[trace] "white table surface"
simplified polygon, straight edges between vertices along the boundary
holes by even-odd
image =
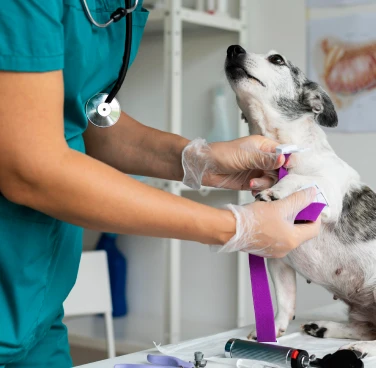
[[[332,353],[342,346],[352,341],[348,340],[328,339],[318,339],[300,333],[300,324],[312,321],[328,320],[331,321],[342,321],[346,319],[346,310],[343,304],[339,302],[332,306],[327,306],[309,311],[297,317],[297,319],[291,323],[287,331],[286,335],[278,340],[280,345],[306,349],[310,354],[316,354],[319,358],[328,353]],[[130,363],[137,364],[148,364],[146,359],[148,354],[160,354],[156,348],[114,358],[80,366],[79,368],[113,368],[115,364],[126,364]],[[224,341],[232,337],[244,339],[250,331],[252,327],[247,327],[230,331],[217,335],[205,337],[205,341],[211,341],[216,342],[220,350],[224,349]],[[202,350],[205,354],[205,349],[200,349],[203,343],[203,338],[189,341],[190,348],[186,348],[182,351],[175,351],[172,355],[184,359],[184,354],[190,356],[190,350],[195,351]],[[207,368],[218,368],[235,367],[235,360],[223,360],[221,363],[208,361]],[[376,368],[376,357],[364,358],[365,368]],[[181,344],[165,346],[169,349],[176,349],[180,348]],[[187,344],[183,343],[184,347]]]

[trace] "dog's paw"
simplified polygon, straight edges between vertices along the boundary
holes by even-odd
[[[340,348],[340,350],[352,350],[358,352],[361,354],[361,358],[367,357],[376,356],[376,341],[362,341],[358,342],[345,345]]]
[[[276,320],[275,322],[276,332],[276,337],[278,338],[283,336],[284,335],[285,335],[289,322],[287,320],[284,324],[280,321]],[[256,330],[252,330],[250,334],[246,337],[250,340],[258,341],[257,340],[257,335]],[[291,319],[295,319],[295,315],[294,317]]]
[[[307,324],[301,325],[301,328],[305,333],[314,337],[321,338],[325,338],[328,330],[328,328],[320,324],[320,322],[311,322]]]
[[[276,191],[272,189],[266,189],[257,194],[255,197],[256,200],[261,201],[268,202],[277,200],[282,198],[281,197],[277,190]]]
[[[257,335],[256,330],[253,330],[248,334],[247,339],[250,340],[257,341]]]

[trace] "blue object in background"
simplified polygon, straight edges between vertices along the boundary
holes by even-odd
[[[128,309],[126,299],[126,282],[127,264],[126,259],[116,246],[116,242],[117,234],[107,233],[103,233],[101,236],[97,245],[97,250],[105,250],[107,253],[109,273],[113,308],[113,317],[117,317],[126,316]]]
[[[147,177],[138,175],[128,175],[132,178],[144,183],[147,182]]]

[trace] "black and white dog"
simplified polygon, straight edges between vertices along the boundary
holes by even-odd
[[[324,338],[342,338],[362,340],[358,343],[349,345],[343,348],[353,349],[369,355],[376,355],[376,289],[376,195],[371,189],[361,182],[357,172],[337,156],[329,144],[325,133],[320,126],[335,127],[339,121],[334,106],[328,95],[318,84],[308,80],[300,70],[284,57],[273,51],[265,55],[247,53],[241,46],[235,45],[228,48],[225,68],[227,77],[236,95],[238,104],[249,126],[250,134],[258,134],[274,139],[282,144],[287,143],[311,149],[305,152],[294,155],[295,165],[288,175],[270,189],[260,192],[256,199],[267,201],[283,198],[295,192],[303,186],[315,182],[323,191],[329,205],[322,215],[322,229],[319,237],[304,244],[282,259],[268,259],[268,267],[275,286],[277,303],[277,311],[275,319],[277,336],[283,335],[295,313],[296,285],[296,271],[308,280],[323,286],[349,306],[349,319],[347,323],[338,323],[326,321],[315,321],[302,326],[303,330],[312,336]],[[250,338],[257,337],[251,332]]]

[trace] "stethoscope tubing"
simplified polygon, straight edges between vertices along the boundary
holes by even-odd
[[[105,28],[109,26],[110,24],[114,22],[114,19],[111,18],[110,20],[105,23],[98,23],[92,16],[86,0],[81,0],[85,12],[91,23],[100,28]],[[126,12],[126,14],[132,13],[137,7],[138,3],[138,0],[135,0],[135,3],[133,7],[130,6],[124,9]]]
[[[122,65],[117,79],[111,91],[107,97],[105,101],[106,103],[110,103],[116,95],[120,89],[123,83],[127,73],[130,59],[132,39],[132,23],[133,25],[132,16],[132,12],[127,12],[126,19],[126,28],[125,41],[123,59]],[[126,5],[128,9],[130,5],[130,0],[126,0]]]
[[[133,23],[132,16],[132,12],[137,8],[138,0],[135,0],[133,8],[131,5],[131,0],[125,0],[125,8],[119,8],[112,13],[108,22],[104,23],[98,23],[92,16],[86,0],[81,0],[83,5],[84,10],[90,22],[94,25],[100,28],[104,28],[115,22],[117,22],[125,16],[126,17],[125,38],[125,43],[122,64],[116,81],[109,94],[97,94],[88,100],[85,107],[88,120],[95,125],[99,127],[109,127],[116,123],[120,117],[121,110],[118,102],[115,97],[120,89],[126,76],[130,59],[132,40],[132,27]]]

